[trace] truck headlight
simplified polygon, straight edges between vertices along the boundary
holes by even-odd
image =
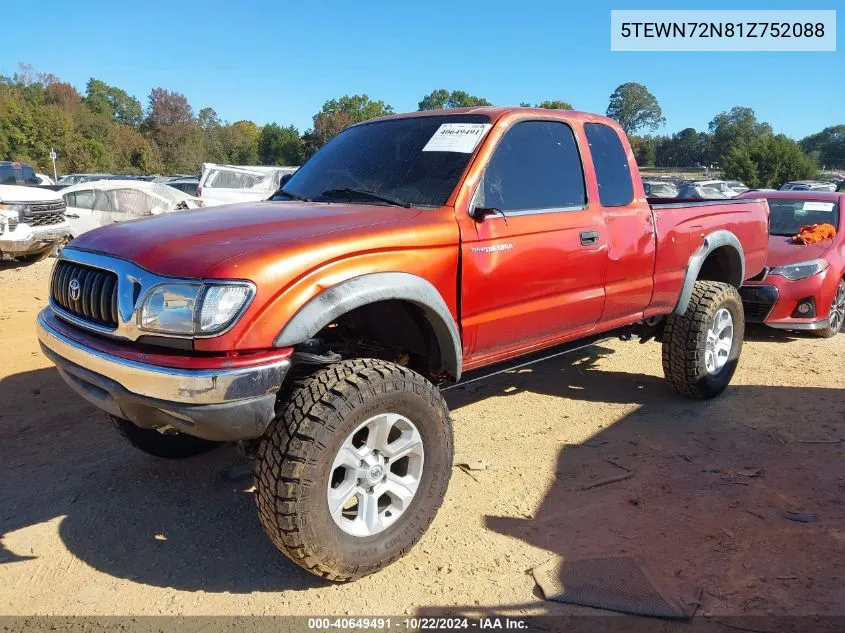
[[[829,262],[824,259],[816,259],[782,266],[774,267],[768,271],[768,275],[779,275],[793,281],[803,279],[822,272],[829,267]]]
[[[26,209],[26,205],[22,204],[4,204],[0,203],[0,222],[5,222],[10,232],[15,230],[19,222],[20,214]]]
[[[144,298],[140,309],[138,327],[146,331],[168,334],[192,336],[217,333],[228,327],[241,312],[254,295],[254,285],[247,283],[194,284],[182,283],[162,284],[154,287]]]

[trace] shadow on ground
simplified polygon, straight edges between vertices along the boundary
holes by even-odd
[[[603,370],[598,361],[613,350],[598,347],[446,393],[453,410],[483,398],[527,391],[576,401],[635,404],[639,408],[583,444],[561,446],[554,481],[533,518],[487,516],[490,531],[518,539],[565,558],[633,554],[659,579],[680,579],[704,586],[706,608],[731,614],[802,613],[840,613],[845,602],[845,515],[843,508],[842,440],[845,436],[845,389],[733,386],[718,400],[704,403],[678,398],[659,378]],[[232,483],[222,472],[244,460],[230,447],[187,461],[161,461],[144,455],[125,445],[103,417],[70,391],[52,368],[5,377],[0,385],[0,535],[59,517],[59,535],[72,554],[103,573],[147,584],[185,590],[244,592],[306,589],[324,584],[283,558],[265,537],[257,521],[247,479]],[[38,553],[0,547],[0,564],[10,564]],[[800,523],[782,518],[785,511],[818,515],[818,522]],[[631,478],[585,491],[584,486],[630,471]],[[514,608],[543,606],[529,595],[515,598]],[[506,444],[510,429],[501,431]]]
[[[63,542],[75,557],[104,573],[142,583],[181,590],[236,593],[305,589],[326,584],[288,561],[267,539],[257,520],[253,497],[246,491],[252,479],[228,480],[223,473],[245,460],[234,447],[226,446],[206,455],[186,460],[159,460],[134,450],[121,439],[104,415],[86,404],[66,386],[53,368],[13,375],[0,382],[0,535],[60,517],[58,531]],[[0,540],[0,565],[38,556],[37,551],[5,549]]]
[[[523,541],[564,559],[632,555],[665,587],[691,582],[705,589],[699,614],[729,617],[723,629],[696,625],[695,630],[814,630],[811,617],[791,621],[783,617],[845,615],[845,522],[843,452],[845,445],[845,388],[785,387],[734,385],[715,401],[697,402],[675,396],[661,378],[601,369],[599,360],[613,351],[596,345],[586,353],[537,365],[529,372],[500,375],[475,392],[457,388],[448,395],[453,408],[487,397],[527,391],[587,402],[633,404],[638,408],[584,443],[560,447],[554,481],[533,517],[486,516],[486,526],[493,532]],[[419,616],[474,613],[492,617],[532,610],[556,614],[596,614],[593,610],[542,602],[537,590],[535,603],[527,596],[508,607],[421,610]],[[566,624],[566,630],[659,630],[670,625],[642,618],[625,622],[590,617]],[[558,630],[565,620],[540,618],[534,624]],[[818,630],[840,630],[841,620],[818,621]],[[783,517],[791,512],[811,521],[802,523]],[[629,478],[589,487],[621,475]],[[508,430],[503,430],[502,443],[508,443]]]

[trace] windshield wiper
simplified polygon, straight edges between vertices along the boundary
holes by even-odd
[[[285,190],[280,188],[271,196],[271,200],[275,200],[277,195],[283,195],[288,197],[293,200],[307,202],[312,202],[312,200],[299,194]]]
[[[319,194],[322,197],[335,197],[356,196],[381,201],[396,206],[407,208],[412,207],[411,203],[392,197],[361,189],[345,188],[338,188],[334,189],[329,189]]]

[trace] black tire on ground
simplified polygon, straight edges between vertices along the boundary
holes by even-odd
[[[16,260],[21,262],[28,263],[35,263],[43,260],[50,256],[53,251],[53,247],[51,247],[38,252],[15,257]]]
[[[727,283],[708,281],[696,281],[686,312],[682,315],[671,315],[667,317],[664,330],[662,348],[662,361],[665,378],[679,395],[701,399],[711,399],[722,393],[729,383],[736,369],[742,346],[745,322],[741,299],[736,289]],[[705,347],[708,331],[712,325],[717,312],[724,307],[733,319],[733,339],[727,362],[717,373],[708,373],[705,363]]]
[[[160,458],[171,459],[178,459],[196,456],[210,451],[220,446],[221,443],[203,439],[181,433],[171,433],[165,434],[153,429],[144,429],[127,420],[109,415],[111,421],[120,434],[133,446],[146,453]]]
[[[382,569],[408,552],[429,527],[442,503],[451,474],[453,455],[453,434],[448,409],[438,389],[420,375],[402,366],[376,359],[354,359],[327,366],[293,385],[292,390],[279,398],[276,417],[261,440],[255,462],[256,498],[260,521],[273,543],[297,564],[314,574],[333,581],[350,581]],[[416,493],[407,509],[395,522],[383,531],[369,536],[351,536],[339,527],[329,512],[327,492],[334,460],[340,448],[352,432],[370,418],[384,412],[397,413],[413,421],[421,436],[424,453],[424,466]]]
[[[823,338],[832,338],[841,332],[845,324],[840,320],[838,324],[834,324],[834,327],[829,326],[823,329],[812,331],[817,336]],[[842,280],[837,288],[831,312],[832,312],[837,303],[842,295],[838,294],[842,292],[845,296],[845,280]],[[837,319],[841,319],[837,312]]]

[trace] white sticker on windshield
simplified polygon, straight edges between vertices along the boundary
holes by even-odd
[[[490,128],[492,124],[469,123],[443,123],[437,130],[421,151],[442,152],[472,153],[479,142]]]
[[[803,211],[833,211],[834,207],[834,203],[830,202],[809,201],[805,201],[803,205]]]

